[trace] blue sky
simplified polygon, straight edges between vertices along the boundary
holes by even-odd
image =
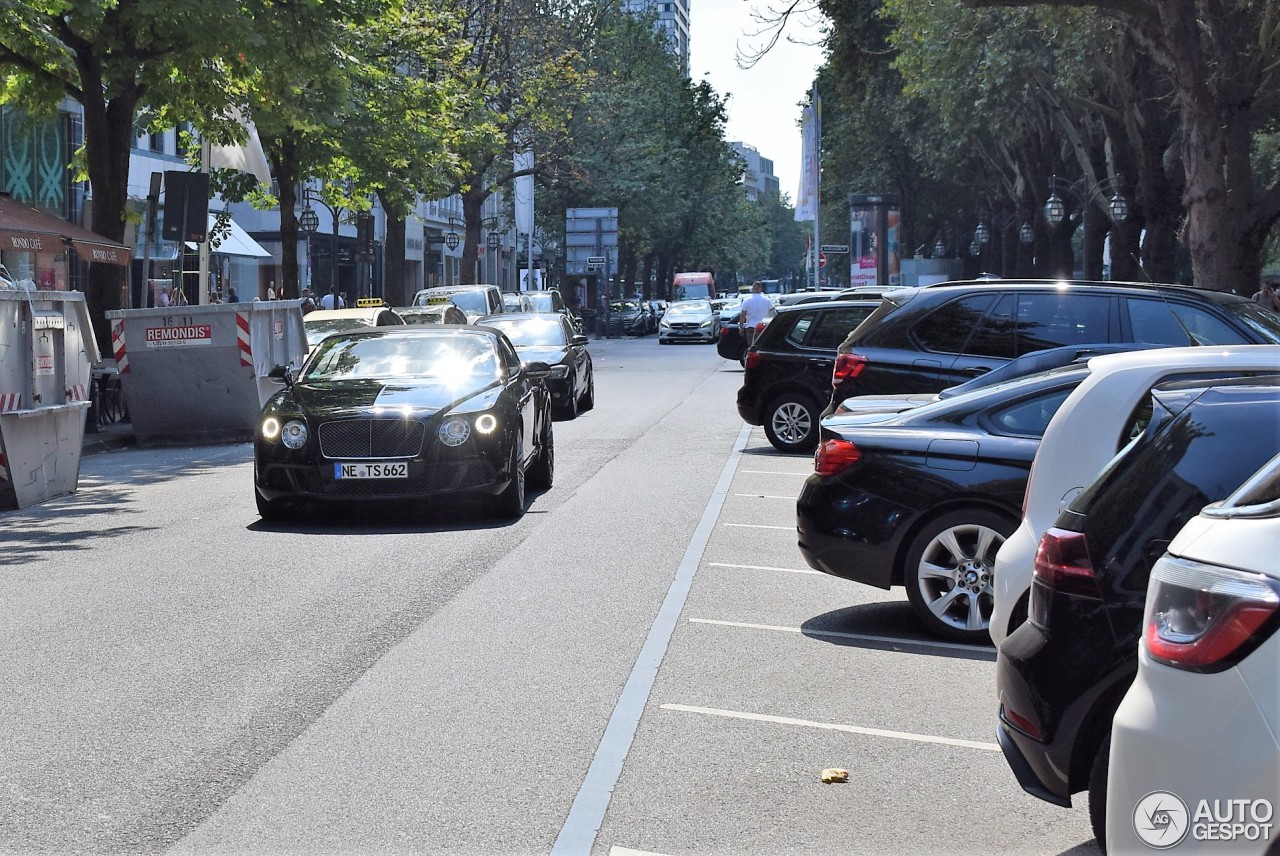
[[[729,94],[727,138],[748,143],[774,162],[774,172],[779,178],[781,191],[794,202],[797,195],[801,156],[800,120],[801,107],[823,57],[821,47],[794,43],[784,38],[752,68],[739,70],[734,59],[738,49],[761,45],[765,37],[750,35],[760,28],[752,18],[752,9],[767,10],[766,0],[691,0],[690,73],[694,80],[707,79],[720,94]],[[794,39],[817,40],[818,30],[793,19],[786,32]]]

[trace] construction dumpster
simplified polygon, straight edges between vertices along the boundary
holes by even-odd
[[[83,293],[0,288],[0,508],[16,509],[74,492],[77,488],[93,365],[99,358]]]
[[[199,444],[248,441],[252,438],[262,405],[280,386],[266,377],[274,365],[300,365],[308,350],[299,300],[275,301],[108,311],[112,332],[112,344],[126,406],[139,445]]]

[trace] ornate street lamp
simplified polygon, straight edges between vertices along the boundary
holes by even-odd
[[[1029,246],[1034,242],[1035,236],[1033,227],[1029,221],[1024,221],[1018,233],[1020,241],[1025,245]]]
[[[1119,175],[1102,179],[1089,187],[1085,178],[1070,182],[1053,175],[1049,183],[1050,196],[1044,204],[1043,213],[1049,225],[1056,228],[1068,217],[1062,193],[1070,196],[1077,202],[1081,212],[1080,222],[1084,229],[1082,251],[1084,260],[1082,267],[1086,279],[1090,279],[1091,248],[1089,223],[1092,210],[1097,204],[1098,197],[1107,198],[1106,194],[1111,193],[1104,210],[1113,223],[1123,223],[1129,216],[1129,203],[1120,191],[1122,179]]]
[[[991,234],[984,220],[980,222],[974,233],[974,240],[981,245],[985,245],[991,240]]]
[[[939,258],[945,256],[946,248],[943,241],[940,237],[936,242],[933,249],[933,254],[934,258]]]

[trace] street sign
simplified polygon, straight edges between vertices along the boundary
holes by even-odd
[[[842,254],[847,254],[849,251],[849,245],[825,244],[820,247],[821,251],[825,253]]]
[[[607,259],[603,256],[588,256],[585,262],[589,265],[603,265]]]

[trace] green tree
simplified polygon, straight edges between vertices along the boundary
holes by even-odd
[[[0,104],[21,104],[28,112],[52,111],[63,97],[70,97],[83,107],[84,133],[83,161],[94,193],[94,231],[117,242],[125,237],[129,154],[136,135],[135,120],[141,107],[162,108],[182,104],[185,112],[215,114],[230,101],[224,83],[228,65],[236,62],[243,47],[256,41],[250,8],[244,3],[216,0],[179,6],[154,0],[24,0],[0,4]],[[91,265],[86,297],[100,350],[110,353],[110,340],[105,311],[121,307],[127,269],[109,265]]]

